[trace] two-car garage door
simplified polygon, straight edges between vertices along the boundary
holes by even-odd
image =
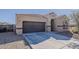
[[[44,32],[45,30],[45,22],[36,22],[28,21],[24,21],[23,24],[23,33],[27,33],[36,32]]]

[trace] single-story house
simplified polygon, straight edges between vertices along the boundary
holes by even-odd
[[[13,32],[15,30],[14,27],[16,25],[12,24],[8,24],[7,22],[0,22],[0,33],[3,32]]]
[[[25,33],[38,32],[44,32],[47,31],[45,32],[58,31],[68,31],[67,25],[68,25],[67,21],[65,17],[65,15],[61,16],[56,15],[55,13],[51,12],[52,13],[44,14],[16,14],[16,33],[19,34]]]

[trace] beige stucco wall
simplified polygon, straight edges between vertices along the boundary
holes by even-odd
[[[55,17],[54,15],[54,17],[50,15],[46,15],[34,14],[17,14],[16,17],[16,33],[18,34],[22,34],[22,30],[23,32],[22,27],[23,29],[22,25],[23,21],[28,21],[41,22],[45,22],[46,23],[45,26],[45,31],[51,31],[51,19],[54,19],[54,30],[57,31],[65,31],[62,27],[58,27],[58,25],[63,25],[63,23],[64,19],[65,21],[64,16],[57,16]],[[18,30],[18,28],[19,28],[19,29]]]
[[[56,17],[54,21],[55,23],[55,30],[57,31],[61,31],[59,32],[64,31],[68,31],[68,29],[63,29],[63,27],[58,27],[58,25],[61,26],[63,25],[63,23],[66,19],[65,20],[64,16],[59,16],[57,17]]]
[[[28,21],[41,22],[46,22],[46,24],[47,26],[47,18],[46,18],[43,16],[36,14],[17,14],[16,16],[16,32],[18,34],[22,34],[22,30],[23,32],[22,27],[23,29],[22,25],[23,21]],[[45,25],[45,31],[47,31],[47,29]],[[19,29],[17,29],[17,28],[21,28]]]
[[[63,27],[58,27],[58,25],[62,26],[64,21],[68,19],[65,19],[65,18],[64,14],[63,16],[58,16],[46,15],[46,16],[48,19],[47,23],[50,27],[51,25],[51,21],[53,18],[54,22],[54,31],[61,31],[59,32],[64,31],[69,31],[67,29],[63,29]],[[51,28],[51,26],[49,29],[50,32]]]
[[[51,20],[54,19],[54,31],[60,31],[58,32],[64,31],[68,31],[68,29],[63,29],[63,27],[58,27],[58,25],[62,26],[64,21],[68,19],[65,18],[65,15],[59,16],[55,15],[57,16],[48,15],[46,16],[48,19],[48,23],[47,21],[48,25],[51,25]],[[51,30],[51,27],[50,28]]]

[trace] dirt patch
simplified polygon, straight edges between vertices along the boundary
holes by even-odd
[[[6,32],[4,33],[0,33],[0,44],[4,44],[13,42],[23,40],[22,36],[19,36],[12,32]]]
[[[3,49],[18,49],[22,48],[20,49],[28,48],[28,46],[24,44],[24,42],[23,37],[15,34],[16,33],[11,32],[7,32],[5,33],[0,33],[0,48]]]

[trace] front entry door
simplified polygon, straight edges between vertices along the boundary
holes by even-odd
[[[51,31],[54,31],[54,19],[51,19]]]

